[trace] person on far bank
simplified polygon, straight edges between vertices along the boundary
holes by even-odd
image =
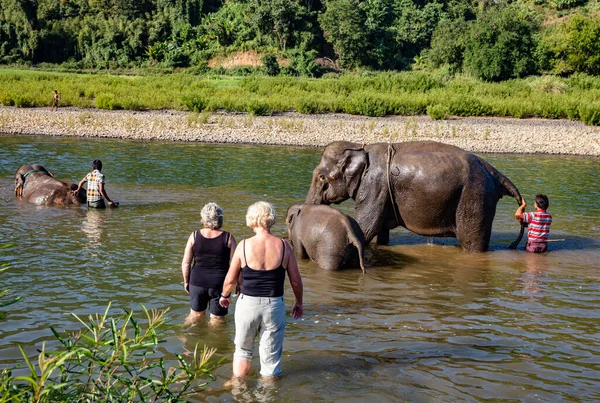
[[[522,203],[515,213],[515,218],[520,222],[528,224],[528,238],[526,247],[526,251],[530,252],[539,253],[546,252],[548,248],[547,243],[550,226],[552,222],[552,218],[551,214],[547,212],[549,205],[549,201],[547,196],[543,194],[539,194],[535,196],[535,202],[534,204],[535,212],[526,213],[524,210],[527,204],[524,198]]]
[[[203,207],[200,214],[203,228],[194,232],[190,235],[186,245],[182,262],[182,271],[185,291],[190,295],[190,313],[184,322],[184,326],[191,326],[197,323],[200,318],[204,317],[208,305],[210,314],[210,323],[215,324],[223,320],[228,311],[227,307],[222,307],[219,303],[219,299],[222,293],[223,282],[227,273],[232,256],[236,248],[235,238],[229,233],[220,229],[223,224],[223,210],[215,203],[210,202]]]
[[[53,110],[53,111],[58,109],[58,104],[60,99],[60,95],[56,89],[53,93],[53,100],[51,110]]]
[[[88,173],[80,182],[76,190],[72,190],[76,195],[87,181],[87,204],[88,208],[93,208],[102,209],[107,207],[106,202],[111,207],[117,207],[118,203],[112,201],[108,196],[106,192],[105,181],[105,176],[101,173],[102,167],[102,162],[99,160],[94,160],[92,164],[92,172]]]
[[[271,234],[271,228],[277,219],[272,204],[263,201],[252,204],[248,209],[245,223],[256,233],[253,237],[241,241],[234,253],[224,284],[220,301],[221,306],[228,307],[230,302],[230,295],[241,274],[241,292],[237,300],[235,310],[235,351],[233,359],[233,375],[230,385],[235,386],[243,383],[244,379],[250,372],[255,338],[259,335],[260,374],[267,380],[281,375],[281,362],[286,321],[286,311],[284,299],[284,281],[287,272],[295,298],[295,302],[292,308],[292,316],[296,319],[301,318],[303,313],[303,286],[296,259],[290,244]]]

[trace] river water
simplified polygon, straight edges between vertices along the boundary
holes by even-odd
[[[298,262],[305,286],[305,316],[300,320],[288,319],[283,365],[284,376],[272,386],[257,382],[257,359],[246,390],[229,390],[222,385],[231,375],[234,326],[231,316],[224,327],[199,326],[188,330],[180,326],[188,312],[188,299],[181,285],[180,261],[187,238],[200,224],[199,209],[210,200],[219,203],[225,210],[225,227],[239,240],[253,235],[245,225],[246,206],[260,199],[273,203],[279,216],[274,233],[285,237],[285,211],[290,204],[304,201],[313,169],[320,159],[321,149],[288,147],[116,141],[99,139],[0,136],[0,264],[9,263],[9,269],[0,274],[0,290],[11,288],[10,296],[24,296],[23,300],[4,309],[8,317],[0,323],[0,367],[20,361],[19,343],[34,357],[42,342],[55,343],[49,327],[67,331],[81,328],[70,313],[85,315],[102,312],[110,301],[116,316],[129,307],[142,314],[140,307],[169,309],[170,325],[161,353],[168,359],[190,351],[197,342],[218,348],[217,357],[227,356],[225,363],[214,371],[216,379],[195,401],[340,402],[439,401],[600,401],[600,161],[596,158],[559,156],[487,155],[483,156],[515,183],[532,206],[535,193],[548,193],[553,221],[549,254],[537,255],[524,253],[524,240],[516,252],[506,249],[520,229],[513,216],[517,203],[508,197],[499,202],[489,253],[465,254],[453,239],[426,239],[402,229],[392,230],[390,246],[368,247],[366,276],[358,269],[327,273],[308,260]],[[15,200],[13,190],[14,171],[24,163],[41,163],[62,180],[77,182],[89,171],[93,158],[103,160],[109,196],[122,204],[118,209],[88,212],[85,208],[41,208]],[[291,310],[292,292],[286,283],[287,307]],[[345,202],[339,208],[351,214],[353,203]]]

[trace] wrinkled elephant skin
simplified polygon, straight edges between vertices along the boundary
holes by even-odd
[[[77,189],[77,185],[64,182],[57,179],[48,171],[42,166],[37,163],[32,165],[23,165],[17,170],[15,178],[15,196],[20,200],[24,200],[30,203],[41,206],[62,206],[79,205],[86,202],[86,193],[83,188],[76,195],[71,191]]]
[[[322,268],[326,270],[337,270],[343,267],[348,267],[358,263],[364,272],[363,254],[364,250],[364,236],[359,226],[354,219],[329,206],[317,205],[295,204],[288,208],[286,220],[290,242],[297,258],[304,259],[310,258]]]
[[[313,172],[312,182],[305,201],[308,204],[324,204],[339,203],[351,197],[355,202],[355,218],[363,231],[367,244],[377,235],[379,244],[386,244],[389,239],[389,230],[401,226],[417,234],[432,237],[455,237],[466,251],[480,252],[488,249],[497,202],[505,195],[511,195],[520,205],[522,197],[512,182],[482,158],[457,147],[433,141],[416,141],[401,143],[380,143],[364,146],[349,142],[333,142],[325,148],[320,162]],[[511,246],[515,248],[524,230],[521,226],[521,235]]]

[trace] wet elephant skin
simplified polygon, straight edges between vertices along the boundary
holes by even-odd
[[[42,206],[62,206],[79,205],[86,202],[86,193],[83,188],[77,194],[73,194],[73,190],[77,189],[77,185],[67,183],[57,179],[46,169],[42,165],[36,164],[32,165],[23,165],[17,171],[15,177],[15,195],[17,199],[26,201],[30,203]]]
[[[522,197],[514,184],[484,159],[457,147],[433,141],[419,141],[389,144],[381,143],[363,146],[356,143],[339,141],[329,144],[323,152],[320,163],[313,171],[312,182],[305,201],[308,204],[324,204],[339,203],[350,198],[355,201],[355,218],[363,231],[367,244],[377,235],[379,244],[388,244],[389,230],[401,226],[417,234],[432,237],[455,237],[466,251],[481,252],[488,249],[497,202],[505,195],[513,196],[520,205]],[[522,227],[521,234],[511,247],[515,247],[522,235]]]

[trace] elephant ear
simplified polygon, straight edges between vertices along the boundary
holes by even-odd
[[[298,204],[290,207],[290,210],[286,218],[286,224],[291,228],[296,218],[300,213],[301,209]]]
[[[24,177],[22,174],[17,174],[15,178],[15,196],[19,198],[21,198],[23,193]]]
[[[340,171],[342,172],[349,196],[355,198],[356,193],[360,184],[364,172],[367,168],[368,162],[367,154],[363,147],[359,149],[349,149],[345,151],[340,166]]]

